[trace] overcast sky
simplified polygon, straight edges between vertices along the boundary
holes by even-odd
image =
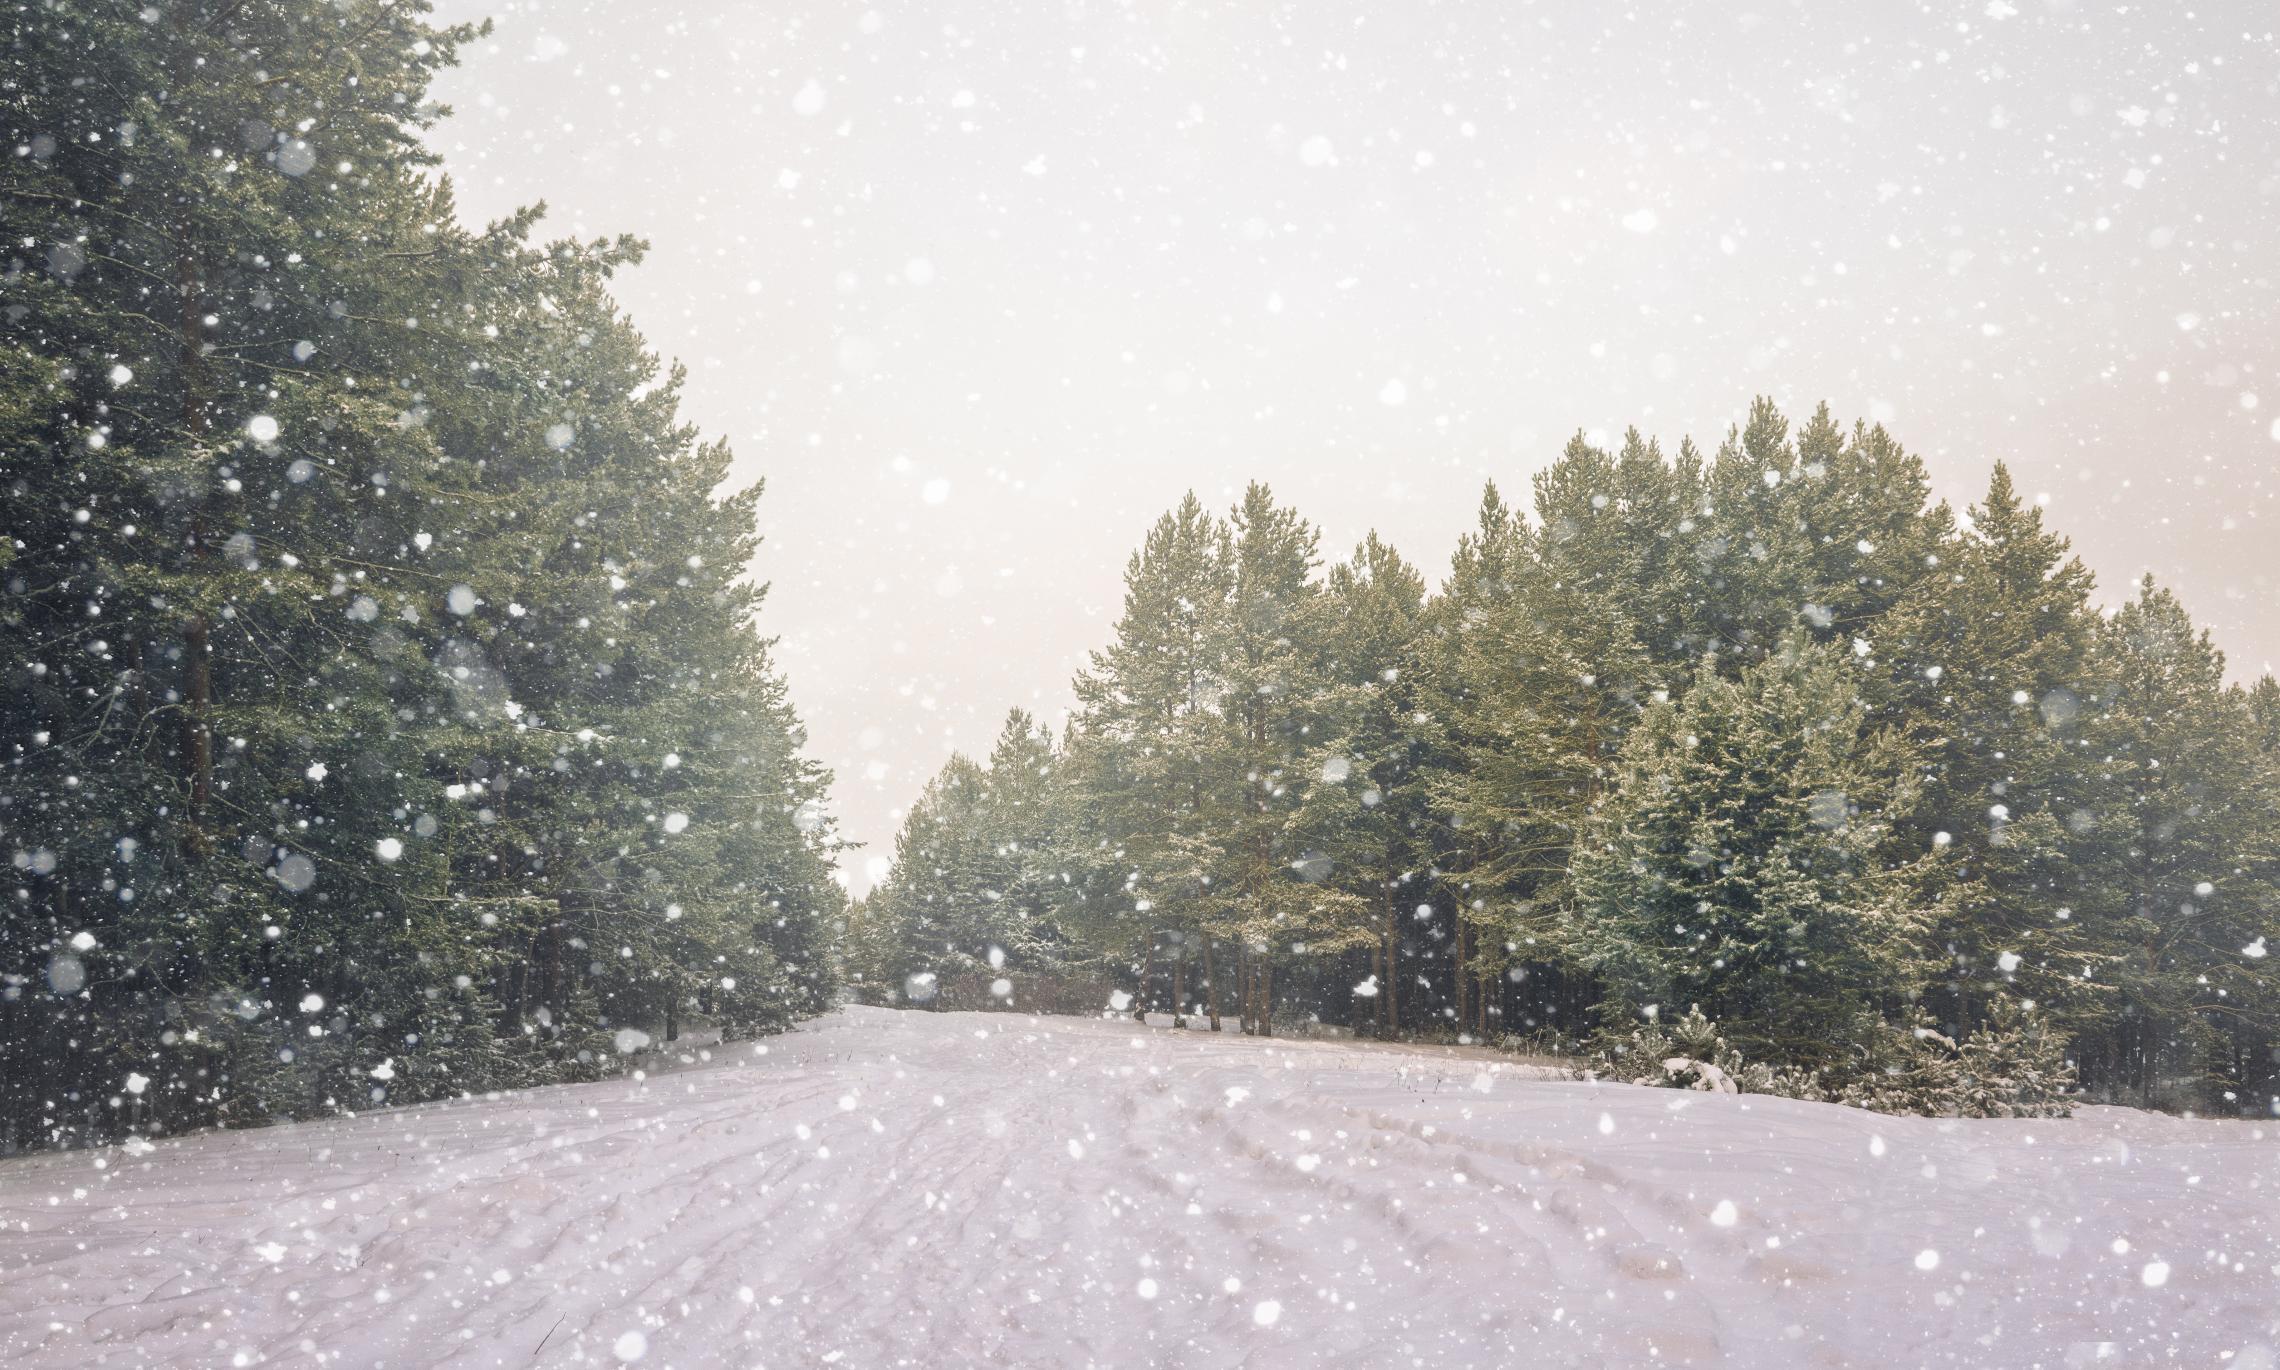
[[[1650,5],[1618,18],[1605,3],[1181,4],[980,0],[904,5],[445,0],[441,17],[498,21],[437,92],[458,111],[435,136],[471,221],[544,198],[554,234],[640,233],[654,248],[617,294],[656,348],[690,366],[685,415],[735,444],[739,475],[764,479],[766,616],[818,758],[833,768],[853,884],[866,886],[910,798],[953,748],[984,750],[1010,705],[1058,718],[1073,673],[1114,622],[1124,561],[1149,521],[1190,487],[1221,505],[1257,477],[1318,522],[1334,555],[1374,527],[1438,574],[1490,478],[1515,495],[1575,430],[1717,439],[1756,394],[1886,422],[1960,506],[2005,459],[2114,595],[2146,569],[2175,585],[2245,677],[2280,659],[2280,378],[2280,6],[2254,2]]]

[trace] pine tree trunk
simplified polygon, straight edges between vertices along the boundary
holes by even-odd
[[[1210,1030],[1215,1033],[1222,1031],[1220,990],[1215,967],[1213,944],[1215,939],[1207,935],[1203,941],[1204,971],[1208,1004],[1208,1015]]]
[[[1468,929],[1460,908],[1451,908],[1455,934],[1452,939],[1452,957],[1454,1024],[1460,1035],[1465,1032],[1468,1020],[1466,937]]]
[[[1175,956],[1171,966],[1172,1024],[1173,1028],[1184,1028],[1186,1024],[1185,960],[1184,947],[1180,947],[1181,954]]]
[[[1400,1037],[1399,993],[1398,982],[1399,971],[1398,960],[1399,936],[1393,882],[1389,878],[1382,886],[1383,914],[1383,952],[1386,972],[1382,995],[1386,1038],[1392,1039]]]
[[[514,1025],[518,1030],[523,1017],[523,1008],[530,966],[530,940],[527,934],[515,933],[508,944],[509,966],[503,987],[501,1020],[503,1024]]]
[[[1383,1002],[1386,979],[1383,962],[1382,939],[1368,947],[1369,980],[1378,990],[1372,999],[1370,1009],[1373,1031],[1380,1037],[1384,1036],[1383,1027]]]
[[[1250,975],[1248,952],[1244,943],[1239,939],[1235,945],[1236,958],[1235,979],[1238,1004],[1237,1011],[1239,1030],[1244,1036],[1252,1034]]]
[[[211,715],[212,694],[211,621],[203,609],[193,612],[184,627],[184,746],[190,792],[187,817],[188,851],[195,859],[204,857],[210,848],[202,825],[211,794],[213,762]],[[197,263],[192,253],[190,229],[183,225],[177,261],[177,286],[180,296],[178,360],[182,390],[181,420],[186,437],[194,444],[206,433],[210,417],[203,396],[202,300]],[[207,559],[209,493],[198,493],[189,535],[189,553],[195,562]]]
[[[566,1024],[567,996],[562,957],[564,917],[559,908],[556,917],[547,930],[547,948],[544,973],[547,1003],[554,1023],[554,1029],[558,1034]]]
[[[201,824],[210,798],[213,763],[211,715],[212,685],[210,623],[205,614],[193,614],[184,630],[185,679],[185,749],[190,782],[188,813],[191,853],[202,858],[209,849]],[[203,541],[202,520],[198,531],[193,532],[193,541]]]

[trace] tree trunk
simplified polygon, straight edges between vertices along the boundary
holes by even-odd
[[[1273,1034],[1272,1014],[1274,962],[1270,957],[1264,961],[1261,973],[1259,1017],[1261,1036],[1271,1038]]]
[[[1387,977],[1384,970],[1382,938],[1368,947],[1369,982],[1376,987],[1376,993],[1372,998],[1370,1009],[1373,1030],[1378,1036],[1383,1037],[1383,1002]]]
[[[1184,1028],[1186,1024],[1185,958],[1183,944],[1173,961],[1171,969],[1172,1023],[1173,1028]]]
[[[1239,1030],[1244,1036],[1252,1033],[1250,971],[1248,951],[1244,943],[1239,939],[1235,945],[1236,962],[1235,971],[1235,982],[1238,1002],[1237,1011]]]
[[[201,823],[210,798],[213,764],[212,737],[210,718],[212,693],[210,621],[201,613],[193,615],[184,629],[185,669],[185,749],[190,781],[189,817],[190,849],[195,856],[203,856],[209,851]],[[202,539],[202,533],[194,533],[193,538]]]
[[[1505,978],[1501,973],[1493,977],[1482,976],[1476,980],[1475,999],[1478,1025],[1477,1029],[1480,1040],[1484,1042],[1493,1041],[1490,1035],[1491,999],[1490,992],[1493,985],[1500,1002]],[[1477,960],[1477,935],[1476,931],[1475,959]]]
[[[1214,939],[1207,935],[1203,941],[1204,971],[1208,1004],[1208,1015],[1210,1030],[1215,1033],[1222,1031],[1220,990],[1215,967],[1213,945]]]
[[[1383,912],[1383,952],[1386,972],[1381,996],[1384,1008],[1385,1035],[1389,1040],[1400,1036],[1398,961],[1399,933],[1393,881],[1389,878],[1382,885]]]
[[[505,1024],[515,1025],[518,1032],[522,1018],[530,964],[528,935],[516,933],[508,940],[509,967],[503,983],[501,1021]]]
[[[1460,1035],[1465,1033],[1468,1021],[1468,1001],[1466,941],[1468,929],[1460,906],[1452,906],[1452,917],[1454,932],[1452,943],[1453,1002],[1455,1011],[1453,1021]]]
[[[213,761],[211,718],[212,687],[210,618],[202,609],[193,612],[184,626],[184,747],[190,790],[187,820],[188,851],[195,858],[203,858],[210,849],[202,824],[211,793]],[[197,262],[192,253],[190,232],[185,224],[179,245],[177,271],[180,306],[178,360],[182,390],[181,419],[185,433],[194,444],[207,431],[209,416],[203,395],[202,300]],[[207,559],[207,510],[211,496],[204,489],[197,494],[187,546],[193,564]]]
[[[554,1030],[559,1033],[565,1023],[567,1003],[567,990],[563,968],[564,916],[558,908],[556,917],[547,929],[547,951],[545,963],[546,1000],[552,1017]]]

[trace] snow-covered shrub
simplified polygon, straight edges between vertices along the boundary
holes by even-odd
[[[1997,999],[1988,1022],[1960,1043],[1935,1029],[1920,1012],[1911,1023],[1887,1028],[1870,1065],[1836,1091],[1836,1101],[1877,1112],[1968,1117],[2063,1117],[2069,1114],[2076,1075],[2061,1041],[2015,999]]]
[[[1960,1043],[1938,1031],[1920,1011],[1905,1024],[1877,1024],[1864,1044],[1855,1069],[1826,1071],[1786,1068],[1748,1060],[1695,1005],[1682,1019],[1648,1021],[1626,1034],[1608,1033],[1598,1038],[1583,1074],[1646,1086],[1724,1093],[1751,1093],[1838,1103],[1887,1114],[1974,1117],[2060,1117],[2068,1114],[2075,1073],[2058,1038],[2016,1001],[2001,998],[1991,1012],[1990,1022]]]
[[[1853,1069],[1842,1071],[1832,1083],[1831,1101],[1874,1112],[1902,1115],[1940,1116],[1954,1112],[1958,1099],[1955,1065],[1958,1044],[1931,1024],[1929,1017],[1918,1010],[1903,1024],[1880,1024],[1861,1046],[1861,1055]]]
[[[1657,1017],[1625,1034],[1605,1033],[1594,1043],[1585,1075],[1617,1079],[1640,1085],[1725,1093],[1755,1093],[1807,1098],[1824,1097],[1817,1077],[1808,1072],[1777,1070],[1767,1064],[1748,1062],[1696,1005],[1683,1017],[1666,1023]]]
[[[2076,1067],[2066,1053],[2066,1044],[2041,1020],[2009,998],[1999,999],[1989,1022],[1970,1037],[1961,1048],[1962,1080],[1959,1113],[1975,1117],[2063,1117],[2069,1115],[2077,1081]]]

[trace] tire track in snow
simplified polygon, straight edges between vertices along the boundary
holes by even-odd
[[[2090,1359],[2255,1365],[2280,1343],[2280,1130],[2093,1109],[2071,1122],[1969,1124],[1875,1117],[1825,1106],[1545,1081],[1483,1052],[1252,1038],[1088,1020],[847,1010],[753,1050],[726,1046],[712,1067],[294,1127],[166,1141],[144,1155],[82,1153],[0,1163],[0,1364],[229,1364],[233,1357],[371,1365],[517,1366],[611,1360],[621,1335],[642,1332],[649,1364],[925,1364],[1227,1366],[1696,1364],[1741,1366],[2065,1364]]]

